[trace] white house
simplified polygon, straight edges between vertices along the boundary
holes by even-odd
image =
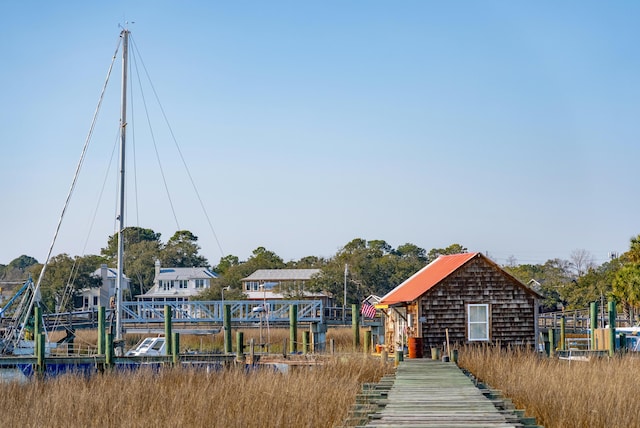
[[[305,287],[306,282],[310,280],[313,275],[320,273],[320,269],[259,269],[249,276],[242,279],[242,290],[249,300],[273,300],[293,298],[304,299],[311,299],[324,300],[326,304],[330,298],[326,294],[307,291]]]
[[[162,302],[173,301],[189,301],[190,299],[211,286],[211,281],[219,277],[217,274],[206,267],[191,267],[187,268],[165,267],[161,267],[159,259],[155,264],[155,275],[153,287],[147,292],[141,295],[135,296],[138,301]]]
[[[99,287],[86,288],[79,291],[81,302],[81,306],[83,310],[90,310],[95,309],[101,306],[105,307],[109,307],[110,298],[116,294],[116,286],[117,270],[113,268],[109,268],[106,264],[102,264],[101,267],[92,273],[93,277],[101,278],[103,284]],[[130,290],[130,279],[123,274],[122,283],[123,292]]]

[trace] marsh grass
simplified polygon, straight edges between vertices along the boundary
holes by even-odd
[[[35,380],[25,383],[0,383],[0,413],[3,427],[232,427],[330,427],[341,424],[363,382],[375,382],[392,369],[391,365],[382,363],[377,359],[357,354],[351,356],[325,357],[322,365],[298,368],[283,374],[269,369],[248,372],[243,366],[212,372],[183,369],[167,369],[156,372],[144,370],[127,373],[110,373],[88,377],[67,375],[45,380]]]
[[[526,409],[528,416],[535,416],[538,424],[550,428],[607,427],[627,427],[638,426],[640,415],[640,359],[630,354],[611,358],[593,359],[589,362],[569,361],[543,357],[532,352],[519,349],[502,349],[491,347],[468,347],[460,351],[459,364],[481,381],[502,392],[506,396],[512,399],[517,408]]]

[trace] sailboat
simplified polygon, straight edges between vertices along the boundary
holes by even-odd
[[[41,285],[49,264],[55,244],[73,192],[76,186],[79,174],[86,152],[87,147],[105,91],[103,87],[98,106],[96,110],[90,131],[77,167],[51,243],[44,264],[36,282],[29,279],[9,302],[0,311],[0,318],[3,322],[0,332],[0,355],[34,355],[35,345],[33,334],[33,326],[38,323],[44,325],[41,319],[34,319],[34,308],[39,307]],[[123,264],[124,244],[123,233],[125,226],[125,158],[127,115],[127,78],[130,31],[126,28],[122,28],[120,35],[122,46],[122,74],[120,120],[119,174],[117,222],[117,270],[115,296],[115,323],[112,331],[116,356],[124,355],[123,324],[122,316],[123,284]],[[47,336],[46,345],[47,352],[55,347],[56,343],[51,343]],[[113,66],[113,61],[108,73],[110,76]]]

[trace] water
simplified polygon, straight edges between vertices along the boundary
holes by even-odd
[[[8,383],[13,382],[24,383],[28,382],[28,377],[24,375],[20,369],[16,368],[0,368],[0,383]]]

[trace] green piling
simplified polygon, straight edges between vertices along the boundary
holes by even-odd
[[[591,342],[591,350],[596,350],[596,337],[595,332],[597,328],[598,324],[597,316],[598,314],[598,302],[590,302],[590,320]]]
[[[167,356],[171,355],[173,347],[172,344],[172,309],[170,305],[165,305],[164,308],[165,335],[165,353]]]
[[[103,305],[98,308],[98,343],[97,341],[98,350],[97,351],[99,355],[105,355],[105,343],[106,339],[105,335],[106,329],[106,309]]]
[[[171,347],[172,345],[171,352],[173,365],[176,366],[179,364],[180,344],[180,337],[179,333],[175,332],[172,334]]]
[[[34,322],[33,329],[34,341],[38,341],[37,340],[38,335],[42,332],[42,310],[40,307],[36,306],[34,308]]]
[[[224,352],[228,354],[233,352],[232,343],[231,317],[231,309],[230,305],[225,304],[223,307],[223,319],[224,341]]]
[[[354,351],[358,350],[360,346],[359,324],[359,320],[358,305],[356,304],[352,304],[352,323],[353,343],[353,347]]]
[[[243,332],[237,330],[236,335],[236,358],[238,361],[242,361],[245,359],[244,352],[244,336]]]
[[[45,360],[46,340],[46,336],[43,332],[35,336],[35,346],[37,354],[37,373],[44,373],[45,369]]]
[[[298,305],[290,305],[289,309],[290,323],[289,339],[290,351],[291,354],[295,354],[297,351],[297,333],[298,311]]]
[[[552,357],[555,355],[555,338],[554,329],[552,328],[548,330],[549,342],[549,356]]]
[[[609,326],[610,333],[609,336],[609,355],[612,356],[614,355],[616,348],[616,336],[615,338],[616,332],[616,305],[614,301],[609,301],[608,304]]]
[[[363,352],[368,355],[371,351],[372,334],[371,330],[367,330],[364,334],[365,334],[364,339],[364,348]]]
[[[113,334],[111,333],[107,333],[106,338],[105,360],[105,364],[107,367],[111,367],[113,363]]]
[[[302,332],[303,346],[303,354],[307,354],[309,350],[309,344],[310,332],[308,331],[304,331]]]
[[[564,315],[562,315],[560,319],[560,336],[559,349],[564,351],[566,349],[565,342],[566,344],[565,336],[566,320]]]

